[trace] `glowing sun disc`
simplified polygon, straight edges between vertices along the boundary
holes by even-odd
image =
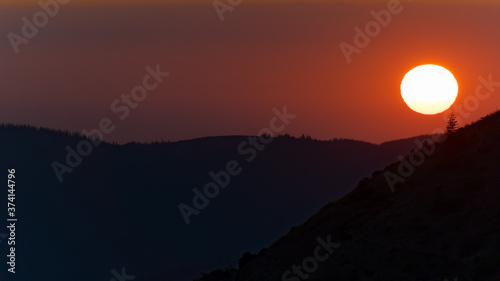
[[[458,96],[458,84],[455,78],[451,72],[445,68],[437,65],[428,64],[416,67],[409,71],[404,77],[401,84],[401,94],[403,99],[409,108],[419,113],[429,115],[437,114],[445,111],[452,106]]]

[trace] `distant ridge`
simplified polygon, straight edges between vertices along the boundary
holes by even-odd
[[[68,130],[54,129],[40,126],[36,126],[25,124],[4,123],[0,123],[0,133],[14,132],[37,133],[57,135],[81,139],[88,139],[88,137],[81,133]],[[423,135],[384,142],[377,144],[365,141],[347,138],[335,138],[328,140],[322,140],[316,139],[304,134],[300,137],[292,136],[288,134],[280,134],[274,137],[279,138],[303,140],[321,142],[343,142],[364,143],[376,145],[385,146],[404,143],[404,142],[413,143],[415,139],[422,139],[430,137],[430,135]],[[231,138],[237,138],[248,137],[251,135],[226,135],[222,136],[209,136],[175,141],[167,140],[163,141],[159,140],[155,140],[148,142],[141,142],[131,141],[121,145],[132,144],[130,143],[144,145],[165,143],[188,142],[192,142],[208,140],[217,140]],[[114,142],[109,142],[104,139],[102,143],[113,144]]]
[[[70,168],[60,184],[52,166],[55,161],[66,164],[69,149],[77,150],[79,142],[91,140],[81,134],[23,125],[0,124],[0,164],[2,169],[16,169],[20,215],[23,219],[19,237],[18,254],[29,269],[15,274],[21,280],[41,280],[66,281],[69,275],[75,280],[99,280],[109,275],[110,270],[126,266],[127,272],[145,280],[176,271],[176,280],[192,280],[201,272],[236,263],[244,251],[257,251],[283,235],[292,226],[303,222],[323,205],[349,192],[360,179],[396,160],[398,155],[405,154],[416,146],[411,139],[380,145],[351,140],[319,141],[306,137],[296,138],[286,135],[278,137],[257,154],[251,163],[246,162],[250,155],[241,155],[237,149],[249,136],[210,137],[176,142],[130,143],[118,146],[104,142]],[[198,214],[190,217],[191,223],[187,226],[178,208],[181,203],[192,206],[193,188],[201,189],[212,180],[208,173],[220,171],[231,160],[238,161],[243,170],[240,176],[232,178],[230,184]],[[92,269],[82,272],[78,264],[88,264],[89,259],[96,266]],[[0,272],[0,280],[4,277],[5,272]],[[71,160],[76,161],[73,154]]]

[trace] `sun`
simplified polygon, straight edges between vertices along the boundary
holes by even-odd
[[[401,84],[401,94],[404,101],[410,108],[416,112],[427,115],[434,115],[445,111],[450,108],[457,98],[458,90],[458,84],[453,74],[445,68],[438,65],[429,64],[416,67],[409,71],[404,77]]]

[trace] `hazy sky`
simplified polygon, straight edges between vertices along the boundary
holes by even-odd
[[[500,81],[500,35],[498,31],[500,6],[491,1],[465,1],[461,4],[428,4],[424,1],[401,1],[402,12],[392,16],[390,23],[347,63],[339,45],[344,42],[354,45],[355,27],[364,28],[373,18],[369,11],[386,9],[388,1],[358,1],[354,4],[341,1],[305,1],[261,3],[248,0],[225,14],[222,23],[211,1],[161,1],[176,4],[143,4],[120,1],[72,1],[60,7],[60,11],[25,44],[19,45],[19,54],[15,53],[8,36],[11,32],[22,36],[23,17],[30,19],[41,9],[37,1],[0,1],[0,32],[3,36],[0,45],[0,121],[77,131],[95,129],[102,118],[111,118],[116,126],[115,132],[104,139],[122,142],[166,139],[175,140],[215,135],[254,134],[267,125],[273,115],[272,109],[287,106],[289,112],[298,115],[287,128],[288,133],[295,135],[305,133],[320,139],[343,137],[378,142],[432,132],[436,128],[444,128],[443,114],[425,116],[411,111],[404,103],[399,92],[399,85],[405,73],[417,65],[428,63],[440,64],[453,72],[459,83],[460,90],[457,104],[463,104],[467,97],[473,95],[479,82],[477,77],[492,75],[494,81]],[[157,66],[171,74],[122,121],[110,108],[113,101],[142,83],[146,66]],[[500,87],[491,97],[479,103],[465,121],[471,122],[488,113],[500,109]]]

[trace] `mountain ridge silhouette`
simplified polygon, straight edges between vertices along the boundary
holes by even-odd
[[[234,280],[240,281],[255,280],[303,280],[300,274],[307,274],[307,280],[315,281],[320,280],[445,280],[457,275],[456,280],[497,281],[500,276],[500,206],[500,164],[500,111],[489,115],[474,123],[461,128],[441,144],[437,145],[435,152],[416,168],[415,172],[396,185],[392,193],[384,173],[398,174],[401,161],[391,164],[368,180],[361,181],[356,188],[341,198],[326,205],[317,213],[263,250],[239,269]],[[284,274],[293,265],[303,266],[302,260],[312,255],[317,237],[328,237],[342,245],[312,272],[306,272],[304,268],[299,274]]]
[[[146,144],[134,143],[119,145],[103,142],[70,173],[64,175],[64,181],[60,184],[51,166],[52,161],[64,161],[66,154],[65,146],[77,147],[78,142],[87,138],[79,134],[28,126],[2,125],[0,129],[2,169],[16,169],[18,226],[17,233],[20,242],[17,248],[19,270],[16,276],[20,280],[48,279],[56,281],[71,278],[77,280],[111,279],[111,271],[126,267],[128,274],[136,276],[138,281],[153,276],[169,276],[171,280],[193,280],[200,272],[231,264],[235,265],[243,252],[261,249],[315,213],[320,207],[350,191],[362,177],[395,161],[398,155],[405,154],[415,146],[413,138],[379,145],[350,140],[322,141],[286,136],[277,137],[259,153],[253,162],[243,165],[243,170],[198,216],[193,216],[191,224],[186,225],[178,208],[180,203],[189,203],[193,196],[192,189],[201,187],[210,180],[209,172],[221,170],[229,160],[235,159],[244,163],[244,159],[238,152],[238,145],[248,136],[211,137],[184,141]],[[9,280],[3,271],[1,280]],[[430,136],[420,136],[421,141]]]

